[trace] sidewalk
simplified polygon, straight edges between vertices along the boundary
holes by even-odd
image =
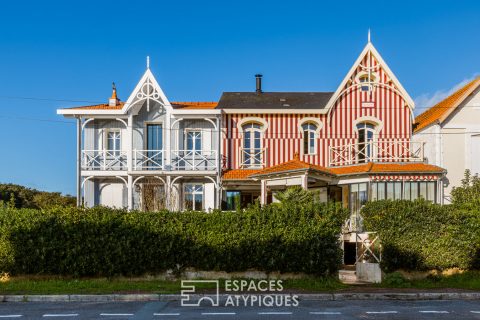
[[[474,291],[434,292],[425,291],[411,292],[401,292],[392,290],[388,292],[353,292],[331,293],[294,293],[290,292],[289,294],[296,294],[300,300],[334,301],[351,300],[480,300],[480,292]],[[0,301],[5,302],[106,302],[149,301],[181,301],[181,294],[111,294],[89,295],[76,295],[4,295],[0,296]],[[191,298],[195,297],[212,296],[208,294],[191,295]],[[220,298],[225,298],[228,296],[221,293]]]

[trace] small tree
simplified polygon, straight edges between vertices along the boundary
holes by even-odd
[[[472,175],[469,169],[467,169],[464,174],[464,178],[460,187],[454,187],[451,193],[452,197],[452,203],[457,206],[460,206],[470,208],[476,208],[480,207],[480,178],[476,175]]]
[[[299,186],[292,186],[283,191],[276,193],[275,197],[280,203],[285,204],[291,203],[302,204],[306,204],[314,202],[314,196],[313,192],[306,190]]]

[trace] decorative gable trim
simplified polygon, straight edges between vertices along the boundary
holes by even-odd
[[[158,103],[170,111],[172,110],[172,106],[149,68],[148,67],[144,74],[122,108],[122,112],[126,114],[133,106],[141,102],[146,101],[147,103],[147,109],[151,100]]]
[[[330,112],[335,104],[342,94],[346,92],[345,88],[352,76],[356,71],[358,67],[361,63],[365,56],[370,52],[378,62],[380,66],[398,89],[391,88],[399,93],[401,97],[405,100],[408,106],[411,110],[412,118],[415,105],[413,100],[404,88],[373,45],[370,41],[367,44],[349,71],[337,89],[328,102],[325,109]]]

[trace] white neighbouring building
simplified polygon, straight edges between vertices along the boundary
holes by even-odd
[[[480,174],[480,77],[471,81],[442,101],[438,103],[415,118],[413,136],[412,141],[424,142],[424,152],[427,163],[447,169],[447,173],[444,183],[444,189],[445,204],[451,201],[450,195],[453,187],[460,186],[466,169],[470,170],[473,175]]]

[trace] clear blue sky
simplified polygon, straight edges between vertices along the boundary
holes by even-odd
[[[9,1],[1,3],[0,20],[0,182],[11,182],[46,190],[75,194],[75,126],[72,122],[56,115],[56,108],[81,105],[86,103],[54,100],[79,100],[104,103],[111,92],[111,82],[116,81],[120,98],[126,99],[145,69],[145,56],[151,55],[151,68],[171,101],[212,101],[218,99],[222,91],[249,91],[254,89],[254,73],[264,73],[264,89],[268,91],[334,91],[366,43],[368,27],[372,29],[372,41],[409,93],[422,107],[443,96],[453,87],[480,72],[480,3],[476,1],[328,1],[248,1]],[[17,99],[12,97],[40,98],[48,100]]]

